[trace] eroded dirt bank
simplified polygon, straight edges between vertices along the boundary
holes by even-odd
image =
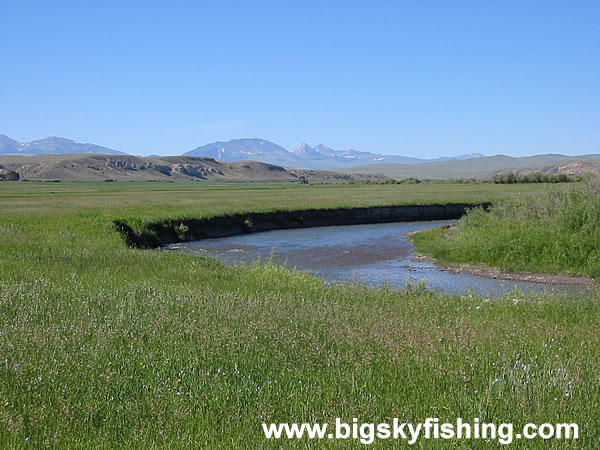
[[[155,248],[164,244],[209,238],[233,236],[240,234],[271,230],[326,226],[436,220],[449,220],[461,218],[469,209],[480,207],[488,208],[490,204],[463,204],[454,204],[381,206],[350,208],[312,209],[292,211],[280,211],[260,213],[237,214],[201,219],[168,220],[147,224],[140,230],[136,231],[124,220],[114,220],[115,227],[124,237],[129,246],[140,248]]]

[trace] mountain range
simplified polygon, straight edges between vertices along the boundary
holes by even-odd
[[[197,156],[213,158],[217,160],[229,162],[252,160],[294,168],[319,170],[326,169],[339,169],[372,164],[417,164],[427,162],[460,159],[458,160],[483,157],[484,155],[477,153],[455,157],[440,158],[431,160],[397,155],[386,155],[364,151],[350,150],[337,150],[322,144],[312,147],[304,142],[290,151],[281,146],[267,140],[256,138],[243,138],[223,142],[219,141],[198,147],[183,154],[185,156]],[[59,137],[48,137],[40,140],[28,142],[20,142],[0,134],[0,155],[23,155],[28,156],[40,154],[91,154],[126,155],[127,153],[92,144],[82,143]]]
[[[479,153],[433,159],[425,159],[395,155],[389,155],[353,150],[337,150],[322,144],[313,147],[305,143],[300,144],[290,151],[281,146],[267,140],[255,138],[246,138],[213,143],[198,147],[185,153],[184,157],[191,156],[209,158],[228,163],[244,161],[253,161],[290,168],[309,170],[321,170],[328,169],[346,173],[392,177],[397,178],[489,178],[498,173],[505,172],[520,172],[534,170],[546,173],[557,173],[578,174],[588,172],[598,172],[600,167],[600,155],[591,155],[569,156],[557,154],[545,154],[526,157],[512,157],[504,155],[485,156]],[[63,155],[102,154],[107,155],[130,156],[123,152],[92,144],[86,144],[59,137],[52,137],[30,142],[19,142],[4,135],[0,135],[0,155]],[[31,170],[38,173],[39,167]]]
[[[395,155],[386,155],[364,151],[350,150],[337,150],[322,144],[312,147],[304,142],[290,151],[274,143],[259,138],[244,138],[231,140],[226,142],[216,142],[199,147],[183,154],[187,156],[204,156],[226,161],[254,160],[291,167],[317,169],[335,169],[348,168],[371,164],[388,164],[392,163],[405,164],[417,164],[434,161],[477,158],[485,156],[479,153],[434,159],[424,159]]]
[[[12,139],[5,135],[0,134],[0,155],[23,155],[28,156],[42,154],[79,154],[88,153],[101,154],[126,155],[126,153],[93,144],[77,142],[69,139],[58,137],[49,137],[39,140],[28,142],[20,142]]]

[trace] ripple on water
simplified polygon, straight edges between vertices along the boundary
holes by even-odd
[[[164,246],[166,250],[189,252],[217,258],[229,264],[251,263],[257,260],[273,262],[317,274],[332,282],[360,282],[375,286],[405,287],[407,283],[423,282],[430,289],[461,295],[470,294],[496,299],[509,292],[559,292],[577,296],[582,294],[585,288],[578,286],[549,285],[524,281],[494,279],[463,273],[453,273],[442,270],[433,263],[415,260],[414,247],[406,237],[406,233],[448,225],[456,221],[428,221],[307,228],[269,231],[215,239],[208,239]]]

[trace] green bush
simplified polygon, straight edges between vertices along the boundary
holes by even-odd
[[[575,181],[581,181],[581,179],[569,177],[565,174],[544,174],[540,172],[532,172],[534,173],[518,175],[513,173],[503,174],[497,174],[492,178],[492,182],[499,184],[530,183],[561,183]]]
[[[10,170],[2,172],[0,172],[0,181],[18,181],[20,180],[20,176],[18,172]]]

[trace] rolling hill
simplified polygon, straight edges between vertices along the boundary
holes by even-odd
[[[336,172],[296,169],[286,169],[280,166],[254,161],[222,162],[212,158],[183,156],[163,157],[138,157],[127,155],[80,155],[73,155],[0,156],[0,172],[13,171],[19,173],[21,179],[31,180],[100,181],[106,180],[127,181],[137,181],[202,180],[230,182],[235,181],[267,181],[298,182],[302,176],[312,183],[329,183],[378,178],[378,176],[344,174]]]
[[[554,154],[547,154],[520,158],[503,155],[499,155],[463,160],[452,160],[432,162],[427,162],[419,164],[377,164],[354,167],[350,171],[359,174],[376,174],[393,178],[423,178],[438,179],[461,178],[476,178],[483,179],[490,178],[497,173],[531,171],[539,171],[547,173],[568,173],[579,174],[585,172],[594,172],[597,164],[600,160],[600,155],[569,156]],[[342,172],[347,173],[349,169],[343,169]]]

